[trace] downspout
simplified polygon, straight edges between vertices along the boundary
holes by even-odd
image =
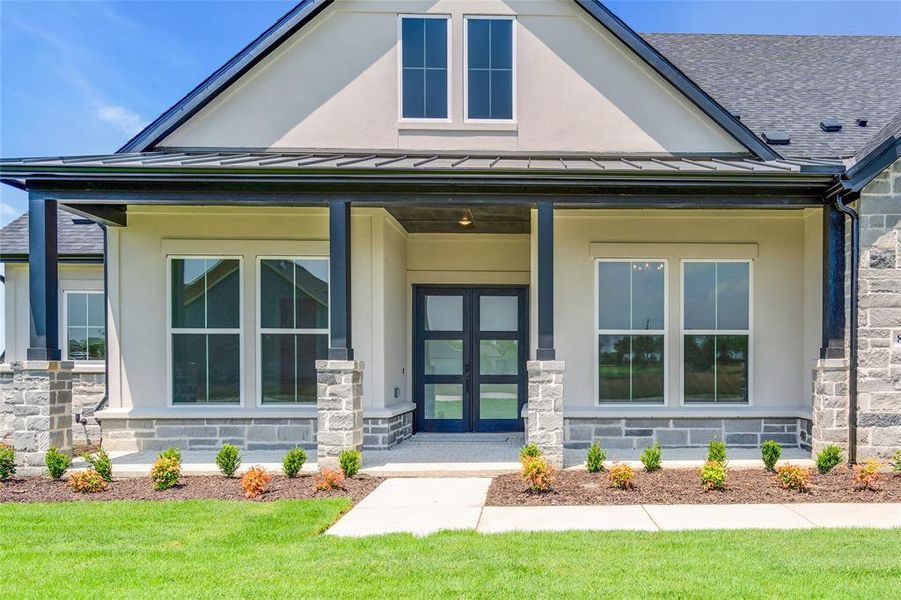
[[[836,194],[835,199],[835,205],[838,210],[849,217],[851,221],[850,295],[849,368],[849,374],[848,389],[849,393],[848,438],[848,466],[856,464],[857,450],[857,407],[858,403],[857,390],[858,348],[858,282],[859,260],[859,216],[856,210],[844,204],[841,194]]]

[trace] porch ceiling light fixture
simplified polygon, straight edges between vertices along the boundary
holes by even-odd
[[[458,222],[462,226],[467,227],[473,224],[473,220],[471,212],[467,209],[465,213]]]

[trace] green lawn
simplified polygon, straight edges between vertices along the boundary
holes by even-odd
[[[347,541],[316,535],[349,506],[342,500],[260,503],[212,501],[79,503],[30,505],[0,505],[0,592],[1,597],[111,597],[115,598],[236,597],[316,597],[331,598],[448,597],[520,598],[529,597],[788,597],[901,598],[901,531],[841,530],[660,533],[593,533],[480,535],[473,532],[445,533],[419,539],[404,535]]]

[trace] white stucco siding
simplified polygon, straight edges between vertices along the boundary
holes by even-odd
[[[26,352],[29,345],[29,328],[30,318],[28,268],[26,264],[8,263],[6,267],[6,281],[4,286],[5,306],[5,336],[6,362],[21,361],[26,359]],[[66,291],[103,291],[103,264],[91,264],[77,265],[64,263],[59,265],[59,340],[61,345],[65,345],[64,318],[64,306]]]
[[[635,211],[561,210],[555,214],[555,342],[558,359],[566,361],[565,408],[570,416],[625,414],[665,416],[717,415],[722,416],[779,415],[795,412],[800,416],[810,411],[810,367],[817,356],[820,327],[820,275],[815,271],[820,260],[819,229],[814,217],[799,211]],[[625,407],[599,406],[596,400],[596,258],[666,259],[667,263],[666,396],[665,406]],[[751,279],[751,406],[682,406],[681,259],[751,259]],[[533,269],[532,286],[532,349],[537,346],[537,280]],[[532,261],[536,262],[536,228],[533,220]]]
[[[717,153],[745,152],[740,145],[573,2],[569,0],[339,0],[160,144],[175,147],[427,150],[669,153],[688,152]],[[448,123],[411,123],[398,120],[398,13],[451,15],[450,109]],[[515,122],[480,124],[464,120],[464,15],[514,15],[516,19]]]

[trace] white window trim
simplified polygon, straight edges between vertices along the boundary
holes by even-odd
[[[165,287],[166,319],[166,336],[167,358],[166,370],[167,406],[181,410],[193,411],[209,408],[243,408],[245,404],[244,383],[245,358],[244,345],[244,268],[242,255],[181,254],[166,255],[166,283]],[[174,259],[193,259],[238,260],[239,264],[239,328],[182,328],[174,329],[171,322],[172,312],[171,266]],[[173,367],[172,338],[174,333],[185,334],[232,334],[237,333],[239,337],[239,400],[238,404],[230,403],[174,403],[173,392]]]
[[[328,336],[328,343],[330,347],[331,306],[329,304],[327,328],[262,328],[261,276],[262,260],[311,260],[322,261],[329,265],[330,257],[319,255],[257,255],[256,260],[255,296],[256,310],[255,320],[256,390],[256,408],[268,410],[287,410],[308,409],[317,403],[273,403],[267,404],[263,403],[262,384],[262,337],[264,333],[273,334],[324,334]],[[331,287],[331,280],[329,280],[329,295]]]
[[[624,258],[608,258],[598,257],[593,260],[594,278],[594,333],[593,337],[594,405],[598,407],[609,408],[629,408],[638,409],[650,407],[666,407],[669,399],[669,337],[668,333],[669,319],[669,261],[665,258],[650,258],[646,257]],[[599,323],[599,264],[615,262],[633,263],[638,262],[661,262],[664,266],[664,289],[663,293],[664,311],[664,323],[662,329],[646,330],[617,330],[601,329]],[[599,360],[599,335],[662,335],[664,351],[663,361],[664,369],[664,391],[662,403],[658,402],[601,402],[599,398],[600,385]]]
[[[463,123],[487,124],[492,123],[517,123],[517,17],[510,15],[465,15],[463,27]],[[469,19],[478,20],[507,20],[512,21],[511,30],[511,87],[511,119],[484,119],[470,118],[468,114],[468,25]]]
[[[680,395],[680,405],[684,407],[698,408],[703,407],[715,407],[719,409],[735,409],[740,410],[754,405],[754,312],[753,308],[754,290],[754,259],[721,259],[717,258],[687,259],[682,258],[680,262],[681,279],[679,304],[680,308],[679,365]],[[686,334],[691,335],[748,335],[748,402],[686,402],[684,389],[685,377],[684,339]],[[685,330],[685,271],[684,264],[689,263],[730,263],[748,263],[749,284],[748,289],[748,330]]]
[[[397,60],[398,122],[406,124],[451,123],[452,118],[452,19],[450,14],[405,14],[398,14],[397,25]],[[446,45],[447,53],[447,80],[446,84],[447,102],[447,116],[443,118],[436,118],[430,117],[420,118],[404,117],[403,112],[403,54],[402,21],[407,18],[416,19],[444,19],[447,23],[447,41]]]
[[[73,359],[68,356],[69,345],[68,318],[68,298],[70,294],[87,294],[104,296],[104,292],[100,290],[76,289],[63,290],[62,323],[62,334],[60,338],[63,344],[63,352],[64,360],[72,360],[78,364],[89,365],[101,365],[105,364],[105,359]],[[104,356],[109,349],[105,346],[104,351]],[[104,305],[104,312],[107,310]],[[105,331],[105,321],[103,327]]]

